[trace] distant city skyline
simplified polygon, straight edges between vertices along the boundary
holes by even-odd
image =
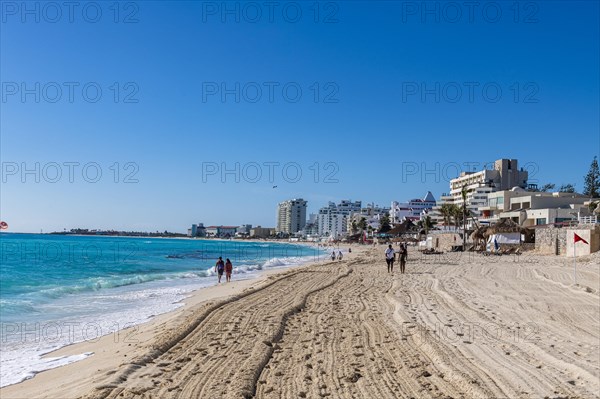
[[[90,226],[82,224],[70,226],[64,226],[60,228],[49,228],[41,227],[37,230],[16,230],[9,224],[9,230],[4,230],[4,232],[13,232],[34,233],[69,230],[79,228],[88,229],[130,231],[160,232],[167,231],[177,233],[185,234],[190,224],[195,223],[198,219],[207,226],[212,225],[223,225],[240,226],[246,224],[251,224],[252,226],[277,227],[277,217],[274,213],[271,220],[261,221],[256,221],[249,217],[245,217],[242,221],[237,221],[227,215],[199,217],[190,220],[180,227],[162,228],[159,226],[145,230],[141,230],[134,228],[120,228],[104,224],[100,227],[96,226]],[[337,202],[345,200],[356,201],[360,201],[365,208],[371,204],[378,206],[389,207],[392,202],[397,201],[403,202],[423,197],[423,192],[419,195],[390,198],[389,201],[367,201],[359,197],[353,197],[345,196],[328,199],[326,201],[316,202],[308,200],[309,196],[306,196],[306,215],[313,213],[318,213],[321,208],[326,207],[329,202]],[[426,176],[433,176],[432,170],[415,171],[412,164],[407,164],[406,169],[406,178],[423,173]],[[444,174],[458,170],[455,166],[459,163],[449,163],[446,172],[442,168],[438,168],[440,180],[447,178]],[[448,184],[449,182],[438,183],[444,187],[439,193],[433,193],[434,197],[439,201],[441,195],[450,191]],[[477,168],[490,167],[494,162],[478,163],[472,162],[467,164],[468,168]],[[273,209],[277,209],[280,203],[293,199],[291,198],[282,198],[272,204]],[[549,183],[553,181],[549,180],[540,182],[536,179],[527,181],[529,183],[537,184],[541,187],[545,183]],[[535,165],[535,168],[529,169],[536,173],[541,173],[537,165],[529,161],[526,165]],[[455,176],[449,176],[454,180],[460,173]],[[559,189],[560,184],[557,184],[555,191]],[[426,188],[425,194],[430,190]],[[575,184],[578,189],[580,184]],[[317,198],[329,198],[320,196]],[[522,168],[521,163],[518,168]],[[460,172],[465,172],[468,170],[464,170]],[[6,177],[10,179],[11,175]]]
[[[45,227],[43,226],[36,230],[16,230],[12,225],[13,221],[7,218],[11,223],[7,232],[20,232],[37,233],[43,230],[44,232],[69,230],[75,228],[81,228],[105,230],[140,231],[154,232],[155,231],[168,231],[185,234],[190,223],[196,220],[202,220],[205,225],[227,225],[238,226],[244,224],[252,224],[253,226],[274,227],[277,225],[277,219],[275,215],[270,219],[256,221],[251,218],[246,217],[239,221],[226,215],[215,216],[199,217],[186,222],[187,224],[165,228],[158,226],[146,229],[126,228],[122,228],[104,224],[100,226],[87,225],[81,224],[70,226],[64,226],[59,228]],[[349,196],[335,197],[323,197],[319,196],[317,200],[324,198],[329,198],[320,202],[308,200],[309,196],[305,196],[307,203],[307,209],[306,214],[313,213],[318,213],[319,209],[326,206],[329,201],[336,202],[343,200],[355,200],[355,198]],[[446,178],[445,174],[454,173],[458,170],[456,165],[461,163],[447,163],[446,170],[438,167],[438,173],[435,177],[442,180],[438,185],[445,187],[440,189],[439,193],[434,193],[434,197],[439,200],[441,194],[449,192],[448,182],[443,181]],[[407,201],[414,198],[419,198],[423,196],[423,192],[418,195],[391,198],[387,201],[369,201],[356,197],[356,201],[361,201],[364,205],[374,203],[375,205],[387,207],[394,201]],[[414,164],[405,164],[406,179],[423,174],[425,177],[434,175],[432,170],[418,170],[413,169]],[[465,164],[469,169],[493,165],[493,162],[477,163],[471,162]],[[526,162],[525,167],[536,173],[541,173],[538,165],[531,162]],[[529,183],[536,181],[540,186],[545,183],[553,181],[547,179],[540,183],[537,179],[529,180]],[[280,202],[287,200],[291,198],[281,198],[271,205],[276,208]],[[31,179],[36,176],[31,174],[25,178]],[[8,179],[14,176],[4,176]],[[576,188],[579,188],[580,184],[576,184]],[[453,178],[458,176],[447,176]],[[555,190],[558,190],[559,183]],[[530,166],[535,164],[535,168]]]
[[[448,181],[462,171],[480,167],[501,158],[515,158],[529,173],[530,183],[572,183],[579,192],[593,156],[600,154],[599,2],[534,2],[534,9],[518,2],[491,2],[502,11],[497,17],[478,8],[471,14],[463,3],[456,3],[463,18],[453,19],[444,3],[430,2],[431,11],[421,9],[422,2],[284,2],[271,13],[265,7],[256,21],[245,2],[164,2],[93,3],[102,8],[98,18],[77,8],[71,16],[66,5],[58,18],[43,6],[29,14],[17,1],[2,9],[0,28],[0,155],[1,161],[0,219],[9,223],[9,232],[61,231],[72,228],[186,232],[190,225],[202,220],[208,226],[249,224],[275,227],[277,203],[297,197],[308,201],[307,213],[315,213],[329,202],[349,199],[386,206],[432,192],[436,198],[448,191]]]

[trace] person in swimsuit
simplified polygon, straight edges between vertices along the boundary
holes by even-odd
[[[406,273],[405,272],[405,268],[407,257],[407,249],[405,245],[406,244],[401,244],[399,252],[400,269],[402,274]]]
[[[221,281],[222,276],[224,272],[225,266],[225,264],[221,257],[219,257],[217,262],[216,263],[215,268],[215,272],[219,273],[218,274],[218,283],[222,282]]]
[[[231,277],[233,269],[233,266],[229,258],[227,258],[225,263],[225,267],[226,281],[229,282],[231,281]]]

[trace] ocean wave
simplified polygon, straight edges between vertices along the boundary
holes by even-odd
[[[207,255],[202,251],[200,250],[196,250],[192,252],[186,252],[171,254],[169,254],[165,257],[168,259],[204,259],[202,260],[207,259]]]
[[[4,353],[2,362],[3,364],[2,378],[0,382],[0,387],[3,387],[21,382],[32,378],[40,372],[62,366],[82,360],[94,354],[93,352],[87,352],[70,356],[50,357],[44,358],[38,355],[27,352],[15,351],[10,353]]]
[[[159,275],[150,275],[139,274],[129,277],[106,277],[94,278],[79,284],[67,286],[61,286],[40,290],[39,293],[43,296],[50,298],[58,298],[66,295],[92,291],[98,291],[102,289],[113,288],[143,283],[152,281],[165,279],[165,276]]]
[[[292,257],[272,258],[268,260],[263,264],[263,268],[281,267],[298,265],[312,261],[315,258],[312,256],[305,256],[303,257]]]
[[[126,271],[122,274],[113,276],[91,277],[85,280],[80,280],[68,285],[42,288],[21,298],[13,303],[2,302],[2,310],[11,313],[19,312],[28,313],[35,313],[35,307],[28,304],[29,300],[23,300],[28,298],[36,302],[43,298],[43,302],[57,299],[72,295],[75,295],[122,287],[130,286],[159,281],[189,279],[201,279],[213,277],[217,274],[213,266],[206,269],[185,270],[145,273]],[[295,257],[272,257],[261,262],[243,263],[234,266],[233,273],[238,275],[255,273],[267,269],[274,268],[291,267],[315,260],[314,256],[299,256]]]
[[[32,314],[34,313],[38,313],[38,311],[31,302],[27,302],[20,300],[0,299],[0,310],[3,316],[10,315],[20,315],[26,313]]]

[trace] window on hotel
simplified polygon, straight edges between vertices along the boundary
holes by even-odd
[[[545,225],[546,223],[546,218],[536,218],[536,225]]]

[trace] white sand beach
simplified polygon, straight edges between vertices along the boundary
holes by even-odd
[[[117,341],[112,334],[92,343],[83,343],[64,348],[54,355],[95,352],[85,360],[38,374],[35,378],[0,390],[3,398],[318,398],[597,398],[600,390],[600,253],[578,259],[578,286],[573,283],[573,260],[565,257],[533,255],[486,257],[476,254],[444,256],[420,255],[411,247],[406,274],[387,274],[382,248],[353,246],[353,251],[341,261],[314,264],[263,275],[260,279],[240,281],[197,291],[180,310],[158,317],[134,330],[122,331]]]

